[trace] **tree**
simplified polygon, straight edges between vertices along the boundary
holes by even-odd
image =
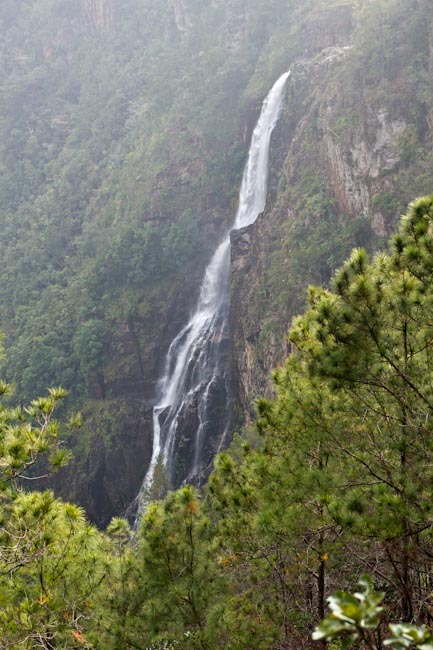
[[[432,466],[431,438],[433,398],[432,363],[433,324],[431,319],[433,295],[433,197],[426,197],[411,204],[388,254],[378,255],[370,264],[363,250],[356,250],[334,278],[333,291],[310,287],[308,310],[294,322],[289,338],[296,350],[283,369],[276,373],[277,401],[273,404],[261,403],[262,427],[270,434],[291,437],[302,431],[306,435],[304,469],[311,475],[313,467],[307,463],[318,444],[331,472],[327,486],[314,489],[318,499],[345,536],[348,547],[356,538],[360,562],[368,569],[373,569],[400,594],[400,615],[404,621],[429,619],[429,571],[431,548],[429,533],[432,522],[432,500],[431,496]]]
[[[214,646],[207,636],[206,625],[206,616],[211,603],[218,598],[219,589],[208,531],[209,523],[201,511],[199,496],[196,490],[189,485],[170,494],[162,502],[149,504],[142,518],[135,542],[136,548],[125,568],[122,582],[117,584],[112,604],[112,620],[119,635],[114,648],[151,648],[175,647],[205,650]]]
[[[25,492],[22,485],[38,479],[38,469],[45,473],[62,465],[68,456],[61,444],[58,424],[53,418],[54,410],[66,393],[61,389],[50,389],[48,397],[33,400],[28,408],[10,408],[0,405],[0,629],[1,647],[10,650],[17,648],[42,648],[48,650],[55,648],[88,648],[93,647],[84,635],[93,620],[92,600],[108,570],[106,556],[101,553],[103,537],[86,520],[80,507],[58,501],[51,492]],[[2,382],[0,389],[4,395],[9,388]],[[44,463],[40,462],[43,455],[48,456]]]
[[[327,592],[341,584],[352,585],[361,572],[370,571],[392,597],[387,601],[391,616],[422,623],[430,621],[432,493],[431,408],[432,400],[433,196],[412,203],[388,254],[380,254],[370,263],[364,251],[356,250],[335,276],[331,290],[310,287],[308,310],[294,322],[289,337],[294,350],[283,367],[274,372],[276,400],[258,400],[259,426],[264,442],[252,449],[245,443],[243,454],[235,449],[219,456],[209,484],[206,507],[215,526],[220,571],[231,584],[231,598],[222,598],[208,614],[208,625],[215,625],[225,648],[267,648],[296,640],[299,646],[308,646],[304,631],[323,617]]]

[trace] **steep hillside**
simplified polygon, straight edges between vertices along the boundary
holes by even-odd
[[[284,115],[275,134],[271,179],[273,184],[270,206],[256,224],[232,236],[232,308],[233,382],[236,390],[239,420],[251,417],[255,398],[270,391],[269,374],[274,366],[283,362],[288,352],[286,333],[292,317],[303,308],[306,285],[310,283],[325,284],[352,247],[361,245],[372,251],[381,246],[384,236],[392,232],[407,202],[416,196],[431,193],[433,188],[432,113],[433,88],[432,75],[432,7],[425,2],[405,2],[392,1],[322,8],[305,16],[305,21],[296,25],[292,39],[301,39],[307,46],[294,62]]]
[[[233,237],[232,319],[232,371],[239,424],[251,410],[254,398],[268,389],[268,371],[287,354],[285,334],[290,319],[302,306],[307,283],[326,280],[355,243],[376,248],[409,198],[432,191],[433,179],[431,160],[431,7],[427,1],[344,2],[261,0],[169,0],[82,0],[73,4],[60,0],[6,1],[0,7],[1,40],[0,197],[2,208],[0,329],[7,335],[3,372],[22,400],[58,383],[70,390],[69,409],[82,409],[85,423],[80,436],[70,441],[77,459],[56,483],[59,490],[86,506],[92,518],[102,524],[125,509],[137,493],[151,454],[151,408],[163,356],[194,305],[202,273],[223,231],[233,219],[243,163],[261,101],[276,78],[291,66],[292,72],[283,117],[274,135],[268,209],[255,225]]]
[[[86,423],[79,439],[73,441],[77,462],[60,482],[69,495],[87,506],[91,515],[100,521],[125,508],[137,492],[149,457],[150,424],[149,413],[162,357],[196,299],[200,277],[221,233],[232,217],[252,120],[265,90],[281,70],[278,62],[266,66],[255,88],[246,90],[263,50],[281,20],[280,29],[290,16],[273,3],[259,1],[249,10],[245,3],[143,2],[133,0],[66,3],[59,0],[5,3],[1,6],[1,143],[2,267],[0,329],[5,332],[7,352],[3,372],[22,400],[58,383],[70,390],[70,408],[81,408]]]

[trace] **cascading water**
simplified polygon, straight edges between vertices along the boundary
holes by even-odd
[[[189,321],[171,343],[165,361],[164,370],[158,384],[157,402],[153,410],[153,449],[151,461],[139,498],[141,502],[152,482],[156,465],[160,458],[167,469],[171,483],[178,484],[186,479],[198,482],[209,464],[212,454],[223,446],[230,427],[230,388],[228,378],[228,320],[230,297],[230,231],[217,248],[205,272],[197,306]],[[259,119],[254,130],[241,185],[238,210],[232,229],[240,229],[253,223],[264,209],[266,201],[269,151],[271,135],[280,115],[285,85],[290,72],[286,72],[278,79],[264,101]],[[180,430],[183,432],[183,455],[190,459],[190,467],[177,467],[175,462]]]

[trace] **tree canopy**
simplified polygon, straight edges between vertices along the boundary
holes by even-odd
[[[149,502],[134,534],[125,520],[115,519],[103,534],[88,524],[81,509],[55,499],[51,492],[27,492],[22,485],[37,478],[40,454],[49,453],[42,472],[63,463],[64,453],[53,413],[64,392],[57,388],[23,408],[0,408],[0,600],[0,635],[5,648],[137,648],[228,649],[310,647],[313,628],[325,615],[326,599],[338,586],[351,590],[361,574],[369,572],[380,591],[384,622],[402,620],[402,626],[393,627],[396,647],[412,634],[414,646],[432,637],[424,625],[431,626],[432,489],[433,327],[433,196],[412,202],[387,253],[377,254],[370,262],[364,250],[356,249],[335,275],[331,289],[310,287],[306,312],[294,320],[289,336],[293,349],[284,366],[274,371],[275,400],[259,400],[257,430],[236,438],[228,451],[220,454],[204,494],[187,485],[158,502]],[[375,609],[380,603],[368,583],[364,601],[345,592],[330,601],[339,613],[353,604],[353,618],[340,630],[362,636],[364,628],[355,616],[371,602],[372,631],[378,623]],[[322,638],[338,634],[334,613],[319,629]]]

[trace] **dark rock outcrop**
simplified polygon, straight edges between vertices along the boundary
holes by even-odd
[[[75,501],[84,506],[90,519],[103,528],[108,524],[114,513],[125,513],[139,492],[143,478],[143,468],[149,466],[152,443],[152,413],[140,402],[135,403],[135,412],[131,413],[131,402],[118,399],[92,404],[91,414],[87,417],[84,411],[86,423],[81,439],[76,437],[72,450],[74,457],[70,464],[47,482],[46,487],[54,487],[59,495],[67,499],[73,495]]]

